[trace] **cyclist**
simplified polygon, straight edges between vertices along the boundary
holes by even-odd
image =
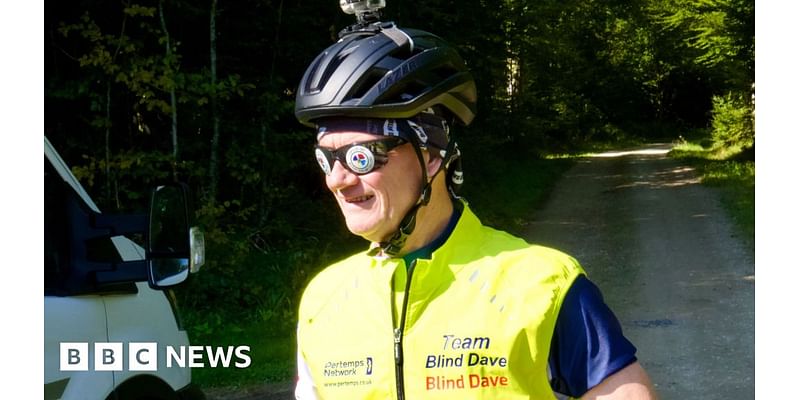
[[[481,224],[465,200],[456,196],[461,182],[460,151],[450,132],[452,126],[469,124],[474,118],[477,98],[474,80],[456,50],[434,34],[378,22],[342,33],[340,40],[322,52],[307,68],[296,95],[296,116],[302,123],[317,128],[315,156],[350,231],[372,243],[369,249],[327,267],[310,282],[301,299],[298,326],[298,380],[295,392],[298,399],[376,399],[581,398],[655,399],[651,382],[635,356],[636,349],[623,335],[620,325],[576,260],[558,251],[534,245]]]

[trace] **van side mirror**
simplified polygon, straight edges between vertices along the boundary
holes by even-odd
[[[147,241],[147,259],[148,281],[152,288],[162,288],[176,285],[184,281],[188,276],[190,272],[197,272],[205,262],[203,233],[196,227],[190,227],[188,211],[187,190],[186,185],[165,185],[156,187],[152,192],[151,197]]]

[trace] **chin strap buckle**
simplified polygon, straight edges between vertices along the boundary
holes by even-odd
[[[388,256],[393,257],[400,253],[408,238],[414,230],[416,221],[417,211],[422,204],[418,203],[409,211],[401,222],[399,228],[389,240],[384,242],[381,242],[380,245],[369,250],[367,254],[370,256],[377,256],[381,251]]]

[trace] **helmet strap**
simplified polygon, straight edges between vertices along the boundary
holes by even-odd
[[[413,232],[415,228],[417,211],[423,205],[418,201],[406,214],[400,224],[398,229],[387,242],[381,242],[378,247],[372,248],[367,254],[374,257],[380,251],[391,257],[396,256],[403,248],[408,238]]]
[[[463,173],[461,161],[461,154],[455,139],[451,139],[443,157],[445,158],[447,164],[444,168],[446,169],[446,178],[447,186],[452,198],[456,199],[460,198],[458,194],[463,183]]]
[[[430,199],[431,193],[431,183],[433,179],[432,178],[430,182],[428,179],[426,162],[422,153],[421,147],[417,141],[413,140],[411,142],[416,154],[420,164],[422,175],[422,189],[420,197],[416,205],[427,205]]]

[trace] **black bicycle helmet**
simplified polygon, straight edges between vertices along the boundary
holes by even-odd
[[[314,120],[326,117],[385,118],[411,118],[435,106],[440,106],[449,111],[457,122],[467,126],[473,119],[476,111],[476,87],[472,76],[457,51],[438,36],[424,31],[398,28],[392,23],[381,22],[353,31],[343,31],[340,40],[318,55],[305,72],[296,95],[295,115],[302,124],[314,126]]]

